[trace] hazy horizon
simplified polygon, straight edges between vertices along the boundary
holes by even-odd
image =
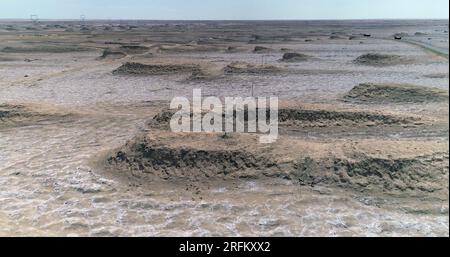
[[[73,0],[43,0],[39,1],[23,0],[0,0],[0,19],[29,19],[31,15],[36,15],[42,20],[76,20],[83,16],[88,20],[373,20],[396,19],[402,20],[427,19],[449,19],[449,4],[447,0],[435,0],[431,5],[429,1],[421,0],[382,0],[378,1],[364,0],[259,0],[231,0],[227,1],[219,0],[193,0],[189,1],[177,0],[153,0],[145,1],[131,0],[124,2],[116,0],[98,0],[94,1],[82,0],[77,1]]]
[[[189,22],[202,21],[237,21],[235,22],[244,21],[305,21],[385,21],[412,21],[416,20],[431,21],[449,21],[448,18],[392,18],[368,19],[247,19],[249,20],[241,19],[132,19],[130,18],[126,19],[114,18],[110,19],[102,18],[87,18],[83,21],[168,21],[166,22],[174,21],[185,21]],[[81,18],[75,19],[65,18],[43,19],[39,17],[39,21],[79,21]],[[29,21],[31,18],[0,18],[0,20],[7,21]]]

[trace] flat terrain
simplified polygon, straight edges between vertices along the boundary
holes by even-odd
[[[449,190],[448,186],[449,102],[448,21],[254,21],[195,22],[171,21],[45,21],[36,22],[4,20],[0,22],[0,235],[34,236],[38,235],[77,236],[449,236]],[[167,128],[172,113],[167,111],[171,98],[178,96],[191,96],[193,88],[201,88],[205,96],[251,96],[253,87],[254,96],[278,96],[280,100],[280,139],[273,145],[261,145],[254,134],[175,134]]]

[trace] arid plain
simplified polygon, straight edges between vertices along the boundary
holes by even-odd
[[[2,20],[0,24],[0,235],[31,236],[43,235],[52,236],[449,236],[449,231],[449,144],[449,103],[448,20],[364,21],[34,21]],[[205,96],[277,96],[280,101],[279,117],[280,137],[275,144],[260,144],[255,133],[172,133],[168,126],[173,111],[168,110],[171,99],[178,96],[191,96],[194,88],[201,88]]]

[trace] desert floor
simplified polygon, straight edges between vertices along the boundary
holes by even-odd
[[[448,145],[448,91],[449,87],[448,36],[448,21],[280,21],[262,22],[50,21],[31,22],[2,20],[0,24],[0,236],[379,236],[449,236]],[[260,145],[252,134],[177,134],[169,132],[165,115],[173,96],[191,96],[193,88],[201,88],[205,96],[251,96],[253,85],[254,96],[278,96],[284,119],[280,123],[280,138],[274,145]]]

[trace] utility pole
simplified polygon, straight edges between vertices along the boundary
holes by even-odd
[[[80,14],[80,18],[81,24],[83,27],[85,24],[85,22],[86,16],[82,14],[81,16]]]
[[[30,17],[31,22],[35,24],[37,24],[39,20],[39,19],[38,15],[34,14],[31,14]]]

